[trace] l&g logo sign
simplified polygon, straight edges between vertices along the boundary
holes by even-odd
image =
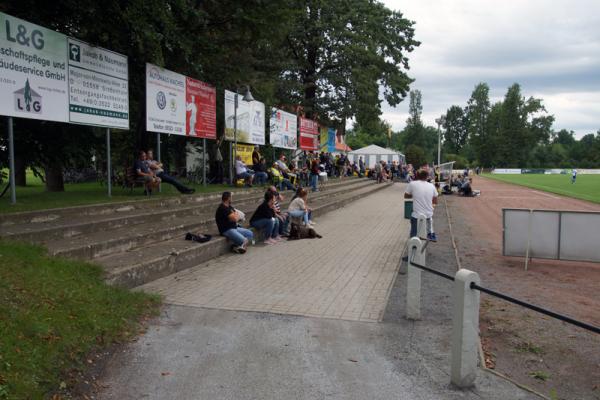
[[[14,92],[15,111],[34,113],[35,114],[42,114],[42,97],[30,87],[28,79],[25,84],[25,87]]]

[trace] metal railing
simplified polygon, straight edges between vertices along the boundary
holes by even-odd
[[[479,346],[479,316],[480,292],[490,295],[537,312],[600,335],[600,327],[593,325],[521,300],[488,288],[481,286],[478,273],[461,268],[454,276],[425,266],[427,242],[415,237],[409,239],[408,250],[406,318],[416,320],[420,319],[421,315],[420,305],[421,291],[421,270],[454,282],[453,290],[451,364],[451,382],[459,387],[470,387],[474,385],[477,367]],[[425,237],[425,220],[420,218],[418,224],[418,236]]]
[[[551,317],[573,325],[578,327],[595,333],[600,334],[600,327],[581,321],[575,319],[565,315],[524,301],[510,296],[476,284],[471,282],[470,287],[471,289],[478,290],[487,294],[521,306]],[[410,264],[415,267],[451,281],[456,280],[453,276],[437,270],[419,264],[411,260]]]

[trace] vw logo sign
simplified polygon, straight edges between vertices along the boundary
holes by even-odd
[[[161,91],[159,91],[156,96],[156,102],[158,107],[162,110],[166,107],[166,103],[167,103],[165,94]]]

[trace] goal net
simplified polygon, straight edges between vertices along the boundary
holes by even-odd
[[[445,183],[450,184],[453,168],[455,161],[451,161],[449,162],[443,163],[437,166],[436,167],[436,174],[438,170],[439,167],[439,172],[440,176],[439,179],[440,183],[443,182],[447,182]]]

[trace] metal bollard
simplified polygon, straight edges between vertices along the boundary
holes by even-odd
[[[479,275],[475,272],[461,268],[455,275],[453,294],[452,325],[451,360],[451,382],[458,387],[463,388],[473,387],[477,373],[478,353],[479,317],[480,292],[470,288],[471,282],[480,283]]]
[[[424,266],[426,261],[425,252],[421,250],[424,243],[417,237],[412,237],[408,243],[408,256],[409,258],[407,270],[407,288],[406,311],[406,319],[417,320],[421,318],[421,312],[420,308],[421,298],[421,270],[411,265],[411,261]]]

